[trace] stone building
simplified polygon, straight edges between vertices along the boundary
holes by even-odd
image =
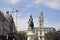
[[[10,38],[11,39],[11,37],[13,38],[14,35],[13,34],[16,32],[16,28],[15,27],[14,21],[12,15],[9,13],[9,11],[7,11],[5,15],[3,14],[3,12],[0,10],[0,40],[3,40],[4,39],[5,40],[5,39],[9,39]],[[12,35],[12,36],[11,36]]]
[[[34,29],[33,29],[36,36],[34,37],[37,38],[39,40],[44,40],[44,34],[50,31],[55,31],[55,28],[51,27],[44,27],[44,18],[43,13],[44,12],[40,11],[39,16],[39,23],[38,27],[34,27]],[[28,28],[27,32],[28,30],[28,32],[32,30],[29,28]]]

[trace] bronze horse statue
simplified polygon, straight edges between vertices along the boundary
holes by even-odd
[[[34,25],[32,15],[30,15],[30,18],[28,22],[29,24],[29,26],[32,30],[34,27]]]

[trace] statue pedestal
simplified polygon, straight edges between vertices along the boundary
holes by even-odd
[[[35,36],[35,35],[31,30],[28,34],[27,32],[27,40],[34,40]]]

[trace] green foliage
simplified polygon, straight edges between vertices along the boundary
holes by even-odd
[[[27,36],[25,35],[28,34],[24,31],[20,31],[17,35],[18,36],[18,40],[27,40]]]
[[[55,31],[57,32],[50,32],[46,33],[44,38],[46,39],[44,40],[60,40],[60,31]]]
[[[38,40],[38,37],[36,37],[35,40]]]

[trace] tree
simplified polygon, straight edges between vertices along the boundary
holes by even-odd
[[[51,32],[51,31],[47,33],[46,33],[44,37],[45,39],[46,40],[60,40],[60,31]]]
[[[18,40],[27,40],[27,38],[26,33],[27,35],[26,31],[19,31],[21,32],[17,33],[18,37]]]
[[[36,37],[35,40],[38,40],[38,37]]]

